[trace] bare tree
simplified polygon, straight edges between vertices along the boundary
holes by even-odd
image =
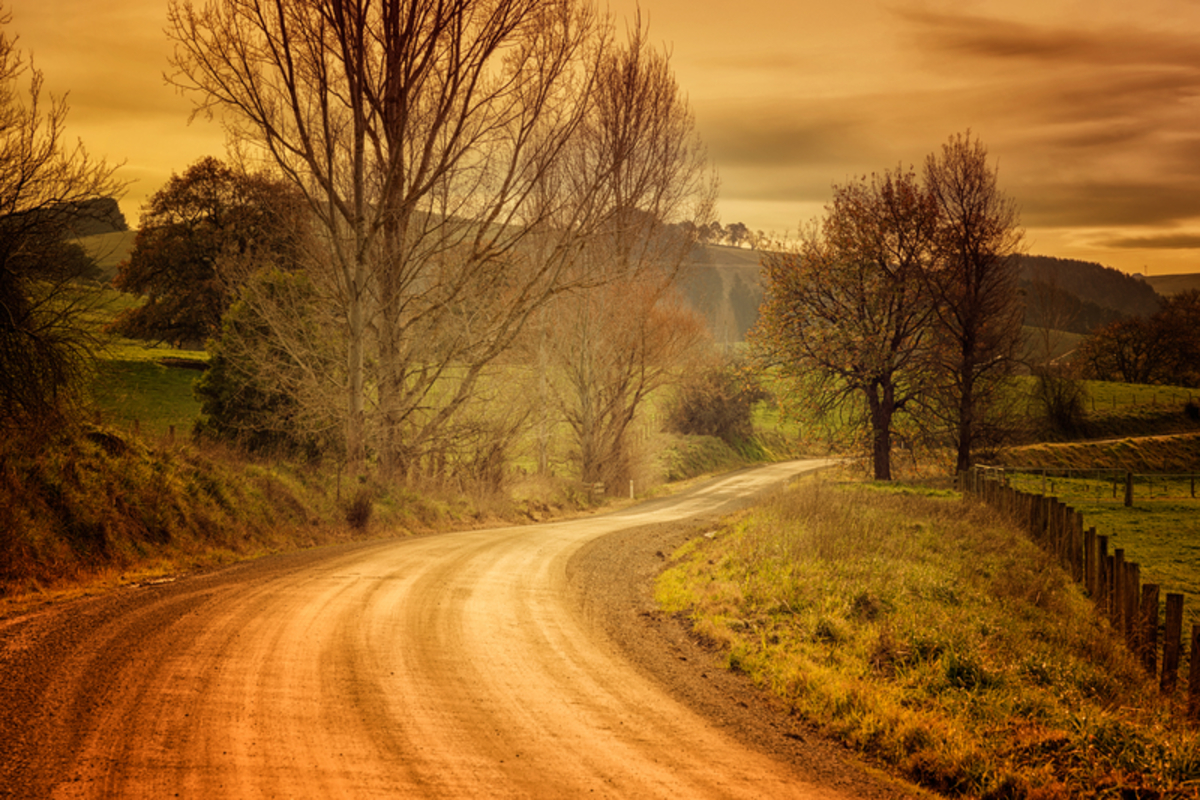
[[[44,97],[42,73],[25,60],[6,30],[12,16],[0,5],[0,420],[27,424],[47,421],[78,395],[94,342],[80,321],[85,296],[74,288],[92,264],[79,247],[63,241],[80,211],[97,198],[115,196],[122,188],[114,178],[114,167],[90,157],[81,144],[67,145],[65,128],[68,109],[65,97]],[[27,90],[19,84],[27,78]]]
[[[562,297],[550,314],[554,334],[543,340],[567,389],[559,394],[559,404],[573,431],[583,481],[624,482],[630,470],[626,433],[648,396],[672,377],[703,340],[703,322],[679,305],[675,286],[699,234],[711,220],[717,185],[686,100],[675,81],[668,55],[650,46],[640,16],[631,24],[626,42],[603,53],[588,115],[579,130],[568,166],[573,176],[585,176],[572,190],[591,192],[600,216],[601,226],[585,241],[575,265],[583,288]]]
[[[800,244],[764,255],[765,298],[752,340],[766,362],[803,381],[805,392],[818,415],[838,419],[868,435],[874,478],[891,480],[891,454],[898,416],[912,411],[930,386],[924,362],[933,307],[920,276],[932,265],[938,215],[935,199],[919,184],[913,171],[898,170],[836,187],[825,217],[803,232]]]
[[[1036,330],[1025,355],[1027,365],[1035,380],[1029,400],[1032,412],[1039,416],[1044,427],[1043,435],[1074,436],[1083,432],[1085,425],[1085,411],[1086,389],[1069,359],[1070,339],[1068,332],[1073,326],[1079,310],[1078,299],[1059,287],[1053,275],[1044,280],[1033,280],[1025,298],[1027,316],[1036,322]]]
[[[169,31],[176,43],[176,81],[199,94],[201,109],[220,111],[236,143],[264,157],[304,192],[322,230],[335,303],[344,317],[346,436],[350,460],[361,465],[365,455],[369,395],[377,398],[379,446],[385,468],[409,471],[469,396],[486,366],[508,347],[534,309],[559,290],[578,235],[591,225],[594,193],[558,191],[559,165],[587,110],[596,63],[607,37],[590,7],[568,0],[218,0],[199,9],[191,0],[171,1]],[[367,349],[373,340],[378,374],[371,392]]]
[[[645,275],[639,279],[614,281],[574,296],[554,308],[554,358],[563,386],[558,400],[574,438],[581,480],[619,486],[631,477],[633,466],[627,433],[649,397],[698,362],[710,343],[702,318],[683,303],[669,284]]]
[[[939,322],[930,352],[933,370],[946,378],[944,400],[936,408],[950,425],[956,450],[956,470],[962,472],[971,467],[973,448],[992,431],[988,415],[996,406],[1002,379],[1012,373],[1020,344],[1023,309],[1018,288],[1018,262],[1023,235],[1016,206],[998,187],[997,171],[989,165],[985,146],[968,133],[953,136],[938,153],[927,157],[924,182],[939,210],[936,257],[924,274]]]

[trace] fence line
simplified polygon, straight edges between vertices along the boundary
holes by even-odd
[[[1168,696],[1174,693],[1178,684],[1183,645],[1184,596],[1171,592],[1165,595],[1165,621],[1159,638],[1160,587],[1156,584],[1140,584],[1140,565],[1126,560],[1122,547],[1108,553],[1109,539],[1092,528],[1084,530],[1082,514],[1053,497],[1013,489],[1003,468],[977,466],[959,476],[960,488],[964,494],[974,496],[1012,518],[1083,587],[1093,600],[1097,612],[1105,616],[1151,675],[1158,677],[1160,690]],[[1190,721],[1200,724],[1200,624],[1193,624],[1190,640],[1187,708]]]
[[[1057,495],[1060,488],[1075,496],[1086,496],[1090,503],[1124,502],[1126,506],[1132,505],[1135,498],[1140,501],[1169,500],[1198,500],[1197,485],[1200,473],[1135,473],[1126,470],[1109,468],[1099,469],[1028,467],[1008,467],[1004,468],[988,468],[999,470],[1004,474],[999,479],[1010,483],[1015,476],[1026,488],[1034,493]],[[1071,482],[1086,482],[1092,485],[1083,488]],[[1064,487],[1062,481],[1068,482]]]

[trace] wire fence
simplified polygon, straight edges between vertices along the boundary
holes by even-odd
[[[993,480],[1001,481],[1022,492],[1047,496],[1055,496],[1101,504],[1108,503],[1131,505],[1135,502],[1188,502],[1198,500],[1197,485],[1200,473],[1134,473],[1127,470],[1029,467],[978,467]]]
[[[1160,585],[1142,582],[1140,565],[1126,560],[1123,547],[1109,552],[1109,536],[1099,535],[1094,527],[1085,530],[1083,515],[1054,496],[1020,489],[1011,478],[1031,474],[978,466],[960,476],[960,488],[966,496],[973,496],[1005,513],[1018,524],[1079,583],[1093,600],[1097,612],[1107,618],[1149,673],[1157,677],[1162,693],[1171,697],[1181,685],[1181,667],[1186,659],[1186,707],[1189,720],[1200,726],[1200,624],[1193,624],[1189,637],[1185,638],[1183,593],[1165,593],[1165,608],[1160,602]]]

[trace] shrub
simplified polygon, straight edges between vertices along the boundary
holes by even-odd
[[[303,276],[269,268],[254,275],[243,288],[238,299],[224,316],[220,337],[208,343],[211,355],[208,369],[196,383],[195,392],[202,405],[195,433],[207,439],[232,443],[251,453],[292,456],[313,460],[339,447],[339,429],[326,409],[330,393],[314,391],[310,374],[337,375],[337,359],[325,342],[316,308],[319,299],[310,281]]]
[[[1083,382],[1063,368],[1055,366],[1049,366],[1037,371],[1033,401],[1048,435],[1070,438],[1083,434],[1086,427],[1084,403],[1086,398],[1086,392]]]
[[[360,487],[345,509],[345,517],[348,524],[356,531],[364,531],[368,526],[373,510],[373,493],[368,487]]]
[[[747,367],[738,360],[730,359],[713,365],[686,378],[680,385],[667,414],[667,428],[674,432],[687,435],[714,436],[733,446],[743,443],[752,436],[752,411],[754,404],[766,397],[765,391],[760,387]]]

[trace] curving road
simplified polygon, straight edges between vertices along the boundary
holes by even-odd
[[[0,795],[43,797],[329,798],[334,797],[844,797],[813,784],[790,765],[745,747],[686,707],[623,658],[620,650],[588,622],[568,585],[568,561],[586,544],[613,532],[711,514],[822,462],[792,462],[734,474],[679,495],[612,514],[562,522],[386,541],[267,559],[209,575],[59,606],[0,623]]]

